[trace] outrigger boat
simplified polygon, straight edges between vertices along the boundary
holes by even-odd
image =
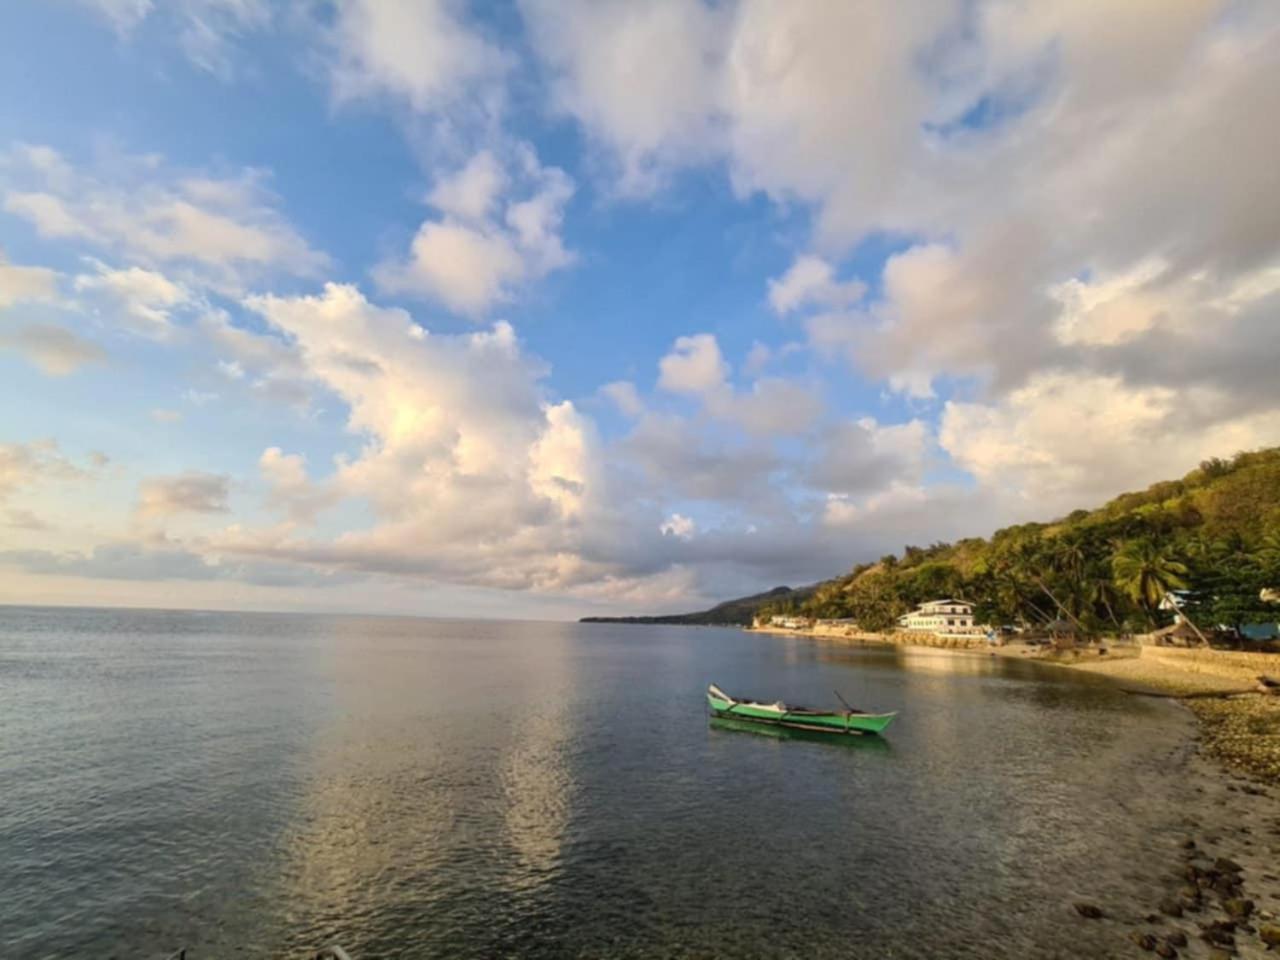
[[[712,683],[707,692],[708,704],[714,716],[775,725],[810,731],[846,735],[881,734],[896,716],[896,712],[873,714],[858,710],[845,703],[846,709],[842,711],[825,711],[785,704],[781,700],[769,703],[745,699],[734,699]]]

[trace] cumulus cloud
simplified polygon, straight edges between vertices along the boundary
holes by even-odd
[[[580,120],[591,135],[614,152],[621,175],[616,182],[624,193],[645,193],[666,179],[668,169],[711,155],[710,130],[717,107],[717,62],[723,59],[719,40],[728,27],[726,14],[699,0],[663,0],[639,5],[622,0],[557,2],[553,0],[521,0],[521,9],[534,45],[550,71],[556,106]]]
[[[385,93],[402,99],[418,112],[440,109],[468,96],[492,97],[500,95],[491,82],[501,77],[513,63],[510,57],[465,23],[463,5],[455,0],[356,0],[339,5],[330,38],[335,54],[332,74],[334,91],[339,101]]]
[[[19,491],[47,482],[71,480],[86,477],[86,471],[66,457],[55,440],[45,439],[28,442],[0,443],[0,500],[7,499]]]
[[[269,507],[284,512],[293,522],[304,523],[313,522],[320,511],[335,502],[334,492],[327,487],[313,483],[308,474],[305,457],[299,454],[286,454],[278,447],[271,447],[264,451],[259,461],[259,468],[268,486],[267,503]]]
[[[460,313],[476,315],[509,298],[520,285],[572,264],[573,256],[564,246],[560,234],[564,208],[575,190],[572,180],[558,168],[541,166],[529,147],[516,149],[511,172],[501,166],[487,149],[476,154],[463,168],[441,179],[427,197],[442,216],[424,221],[414,238],[407,259],[382,264],[374,273],[383,290],[429,297]]]
[[[50,324],[27,324],[12,330],[0,330],[0,348],[9,349],[21,355],[47,375],[54,376],[67,376],[88,365],[101,362],[106,359],[106,352],[98,345],[61,326]]]
[[[672,351],[660,360],[658,385],[663,389],[674,393],[703,394],[717,390],[724,384],[730,369],[722,355],[715,335],[704,333],[680,337],[675,341]]]
[[[9,263],[0,250],[0,310],[20,302],[47,301],[55,298],[56,292],[57,273],[53,270],[41,267],[20,265]]]
[[[194,298],[187,288],[156,271],[135,267],[114,270],[101,262],[92,261],[95,272],[78,275],[73,283],[76,291],[95,297],[115,316],[119,317],[125,328],[150,339],[165,340],[173,333],[172,317],[174,310],[192,302]]]
[[[779,278],[769,280],[769,302],[776,313],[784,315],[804,306],[842,307],[852,304],[862,297],[866,289],[865,284],[855,280],[840,282],[835,279],[835,272],[830,263],[816,256],[806,255],[797,258],[789,269]]]
[[[178,475],[151,477],[139,482],[137,513],[142,518],[161,518],[185,514],[215,514],[229,512],[228,500],[230,480],[229,476],[195,471],[189,471]]]
[[[439,335],[425,331],[403,310],[376,307],[352,287],[331,284],[318,297],[255,297],[247,304],[292,342],[307,377],[346,404],[350,432],[363,440],[357,455],[342,458],[331,476],[323,479],[340,496],[368,502],[379,522],[373,528],[340,536],[334,543],[295,539],[270,530],[229,532],[223,546],[243,553],[493,586],[548,588],[587,579],[595,562],[582,557],[582,524],[602,497],[593,429],[569,402],[548,399],[542,385],[544,364],[523,352],[510,325],[463,335]],[[271,455],[269,466],[299,482],[298,463]]]
[[[172,169],[155,155],[116,158],[110,180],[76,169],[48,146],[17,145],[0,158],[10,175],[3,196],[3,209],[30,222],[42,237],[74,241],[150,266],[175,265],[223,288],[239,289],[249,280],[272,271],[311,276],[328,262],[326,256],[312,249],[279,212],[276,199],[266,187],[266,173],[249,168],[232,177],[220,177]]]
[[[1202,459],[1273,443],[1276,436],[1275,412],[1235,414],[1220,390],[1130,385],[1117,376],[1077,374],[1045,370],[1000,400],[986,403],[949,401],[945,407],[938,440],[954,461],[991,488],[1032,501],[1048,514],[1090,505],[1125,488],[1141,486],[1185,472]]]

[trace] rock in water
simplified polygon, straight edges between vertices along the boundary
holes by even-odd
[[[1261,926],[1258,932],[1261,939],[1268,947],[1280,947],[1280,925],[1266,924]]]
[[[1183,915],[1183,909],[1181,905],[1178,901],[1171,899],[1165,899],[1158,905],[1160,911],[1168,916],[1178,918]]]
[[[1077,913],[1082,917],[1089,919],[1098,919],[1104,917],[1103,910],[1094,904],[1085,902],[1078,902],[1073,905]]]
[[[1243,868],[1236,862],[1226,857],[1218,857],[1214,863],[1214,867],[1221,872],[1236,874],[1242,872]]]
[[[1234,919],[1244,919],[1251,915],[1254,909],[1255,905],[1252,900],[1236,898],[1232,898],[1223,901],[1223,907],[1227,914]]]
[[[1188,943],[1188,939],[1185,933],[1180,930],[1175,930],[1166,936],[1166,942],[1175,947],[1185,947]]]
[[[1130,939],[1143,950],[1150,951],[1156,950],[1158,942],[1153,935],[1135,931],[1130,934]]]
[[[1160,942],[1155,947],[1155,951],[1157,955],[1167,960],[1171,960],[1178,957],[1178,951],[1171,945],[1166,942]]]

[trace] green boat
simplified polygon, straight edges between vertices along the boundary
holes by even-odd
[[[817,732],[844,735],[880,734],[888,727],[897,713],[871,714],[850,707],[842,711],[825,711],[785,704],[781,701],[769,702],[732,698],[712,683],[707,692],[708,704],[714,716]]]

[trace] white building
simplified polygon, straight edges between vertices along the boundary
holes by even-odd
[[[975,623],[972,603],[947,598],[922,604],[914,611],[899,618],[899,626],[907,630],[940,633],[974,633],[982,631]]]

